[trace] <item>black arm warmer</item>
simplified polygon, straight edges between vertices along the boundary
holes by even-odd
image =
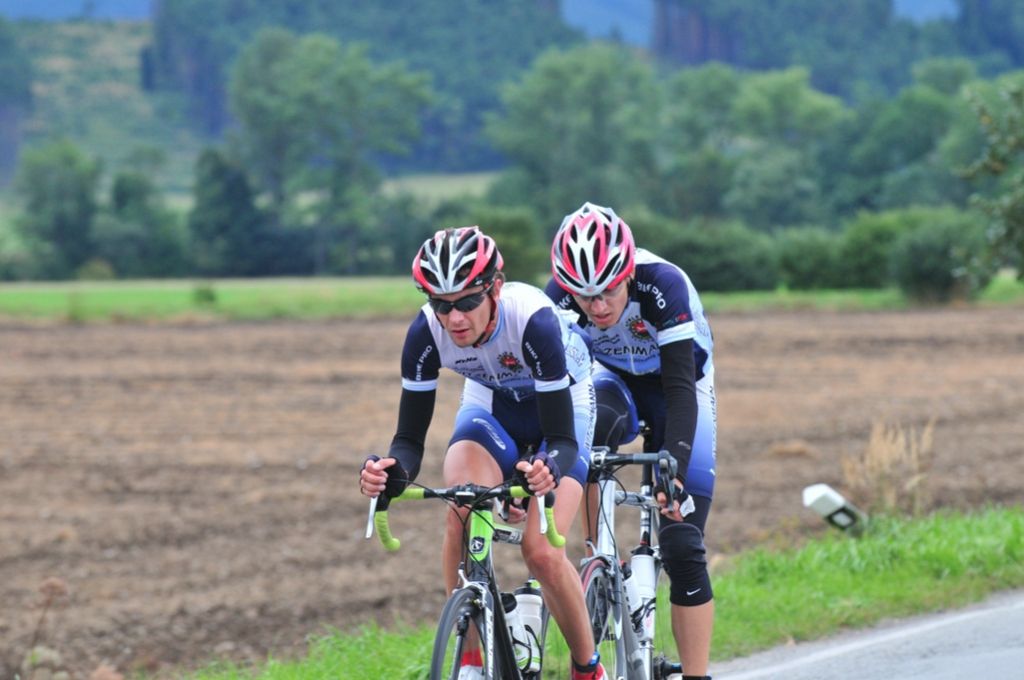
[[[410,481],[414,480],[419,472],[424,452],[425,437],[432,418],[436,395],[436,391],[414,391],[403,389],[399,406],[398,424],[387,456],[396,458],[407,474]]]
[[[660,348],[662,382],[666,406],[666,425],[663,448],[669,451],[678,462],[678,478],[684,482],[690,458],[696,428],[698,407],[696,397],[693,339],[668,343]]]
[[[567,474],[575,463],[578,456],[578,446],[575,436],[575,423],[572,396],[569,387],[549,392],[536,392],[536,398],[541,428],[547,445],[546,449],[549,455],[557,451],[557,456],[553,456],[562,474]]]

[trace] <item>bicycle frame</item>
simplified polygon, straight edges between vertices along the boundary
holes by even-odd
[[[580,570],[587,574],[587,564],[600,560],[611,580],[613,590],[620,595],[611,604],[615,640],[622,640],[617,647],[617,656],[625,654],[629,678],[639,680],[660,680],[679,670],[679,666],[655,655],[654,621],[656,598],[640,603],[629,601],[625,586],[623,569],[620,562],[619,546],[615,536],[617,506],[624,505],[638,508],[639,514],[639,541],[636,547],[652,554],[655,574],[659,573],[661,565],[660,552],[652,537],[656,534],[659,506],[654,498],[655,491],[654,466],[660,466],[662,481],[674,477],[675,462],[665,453],[629,454],[625,455],[611,454],[602,447],[596,447],[592,455],[592,468],[599,470],[598,481],[599,497],[596,535],[590,545],[592,556],[583,560]],[[635,493],[621,490],[613,471],[626,464],[642,464],[640,491]],[[617,658],[618,674],[624,670]]]
[[[515,654],[503,607],[499,605],[500,594],[493,564],[492,547],[494,542],[521,544],[524,531],[496,522],[493,500],[501,497],[522,498],[529,496],[529,492],[521,487],[504,486],[493,489],[468,484],[447,489],[409,488],[394,500],[437,498],[451,501],[455,506],[468,508],[464,542],[466,553],[458,574],[460,586],[454,590],[442,616],[444,622],[450,604],[463,601],[473,608],[469,615],[481,614],[484,622],[480,643],[483,647],[486,679],[506,678],[518,680],[540,678],[540,672],[523,675],[516,662]],[[383,544],[390,551],[398,550],[400,543],[391,533],[386,510],[375,512],[375,498],[371,502],[371,517]],[[566,539],[558,534],[553,515],[553,493],[546,497],[541,519],[541,530],[555,546],[564,545]],[[434,641],[436,654],[438,641]]]

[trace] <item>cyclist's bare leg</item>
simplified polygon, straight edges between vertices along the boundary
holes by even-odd
[[[497,463],[488,451],[478,443],[466,439],[452,444],[446,454],[443,464],[443,474],[445,485],[450,486],[469,482],[489,486],[496,486],[502,482],[502,473]],[[466,513],[464,509],[446,513],[447,519],[442,558],[442,564],[447,591],[450,594],[458,585],[458,568],[463,556],[463,522]]]
[[[539,532],[538,510],[540,503],[535,500],[530,503],[527,521],[527,527],[522,547],[523,555],[530,573],[541,583],[545,603],[558,625],[567,643],[574,660],[581,665],[588,663],[595,649],[579,575],[563,548],[552,547]],[[577,481],[565,476],[558,487],[554,511],[556,524],[563,535],[567,535],[578,511],[584,491]]]
[[[707,676],[714,615],[714,599],[697,606],[687,607],[676,605],[671,605],[671,617],[674,636],[679,652],[684,671],[689,676]]]
[[[447,450],[443,465],[443,476],[446,487],[469,482],[493,487],[502,481],[501,472],[496,462],[487,450],[475,442],[464,440],[455,443]],[[454,508],[446,514],[446,527],[442,551],[442,568],[446,586],[446,593],[450,594],[460,585],[458,578],[458,569],[463,557],[463,533],[466,510]],[[479,640],[475,630],[471,626],[467,640],[470,650],[478,645]]]
[[[587,483],[585,489],[583,503],[581,503],[581,510],[583,514],[581,525],[584,540],[585,552],[587,557],[593,556],[593,552],[588,541],[596,543],[597,535],[599,504],[599,486],[595,483]]]

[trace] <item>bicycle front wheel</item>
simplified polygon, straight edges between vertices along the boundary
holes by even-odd
[[[614,679],[642,678],[642,661],[637,654],[638,645],[622,595],[615,587],[615,580],[606,563],[596,558],[588,564],[582,573],[583,588],[594,641],[606,670]],[[638,666],[631,671],[631,664]]]
[[[430,670],[430,680],[458,680],[464,658],[478,656],[486,669],[487,659],[484,646],[480,641],[485,639],[487,634],[483,608],[479,600],[479,593],[468,588],[455,591],[446,603],[440,618],[435,639]]]

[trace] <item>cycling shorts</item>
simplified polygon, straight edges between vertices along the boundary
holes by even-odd
[[[527,449],[544,450],[545,444],[535,401],[518,402],[473,381],[466,381],[459,410],[456,416],[454,430],[449,442],[449,446],[459,441],[473,441],[484,447],[497,462],[505,480],[513,475],[515,465]],[[581,485],[585,484],[589,465],[596,406],[594,387],[592,380],[588,378],[569,387],[573,402],[575,431],[579,457],[569,471],[562,469],[562,474],[577,480]]]
[[[599,418],[616,417],[626,424],[619,445],[629,444],[639,433],[638,421],[642,419],[651,429],[651,434],[645,442],[645,451],[659,451],[664,443],[666,414],[665,399],[659,375],[630,376],[625,377],[602,366],[595,365],[593,380],[600,404]],[[688,493],[712,498],[714,492],[716,456],[716,406],[712,373],[701,378],[696,384],[696,393],[698,405],[698,417],[690,460],[686,475],[685,489]],[[624,413],[614,413],[604,405],[607,403],[623,405]],[[608,391],[613,397],[607,400],[601,399],[601,391]]]

